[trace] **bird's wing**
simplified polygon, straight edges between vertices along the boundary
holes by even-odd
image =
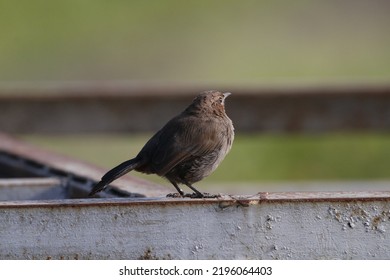
[[[218,136],[215,127],[207,123],[207,120],[200,120],[199,118],[192,116],[181,116],[173,119],[164,126],[145,146],[150,145],[153,152],[150,155],[150,163],[154,173],[156,173],[161,176],[164,175],[177,165],[190,159],[204,155],[218,148],[221,144],[218,140]]]

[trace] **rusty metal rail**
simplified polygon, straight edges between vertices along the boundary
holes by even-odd
[[[234,92],[227,105],[227,110],[235,124],[237,130],[243,132],[261,131],[276,132],[317,132],[354,130],[367,131],[390,131],[390,83],[375,84],[365,83],[324,85],[281,85],[252,87],[248,86],[227,86],[212,84],[197,85],[145,83],[56,83],[52,84],[0,86],[0,131],[15,133],[55,133],[155,131],[174,115],[180,112],[192,99],[195,94],[206,89],[215,88]]]

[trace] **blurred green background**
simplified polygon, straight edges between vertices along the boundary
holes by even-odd
[[[0,80],[6,81],[89,80],[178,80],[249,83],[300,79],[306,81],[316,81],[346,79],[373,79],[388,80],[390,76],[390,2],[386,0],[308,0],[283,1],[247,0],[241,1],[223,0],[210,0],[185,1],[175,0],[155,1],[50,0],[22,0],[14,1],[0,0]]]
[[[212,82],[216,84],[253,85],[291,83],[332,83],[342,81],[390,82],[390,0],[357,0],[233,1],[177,1],[116,1],[86,0],[48,1],[30,0],[8,1],[0,0],[0,81],[15,83],[57,81],[119,81]],[[346,133],[311,135],[269,135],[259,134],[243,135],[237,130],[237,137],[231,153],[222,165],[206,182],[251,182],[293,180],[334,180],[389,179],[390,153],[390,135],[378,133]],[[22,138],[41,146],[86,160],[108,168],[135,155],[150,135],[127,135],[23,135]],[[160,180],[151,176],[147,176],[152,180]]]

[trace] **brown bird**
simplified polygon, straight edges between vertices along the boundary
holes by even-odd
[[[197,96],[189,106],[180,114],[172,119],[148,141],[135,158],[129,160],[122,163],[105,174],[99,183],[95,185],[89,195],[91,196],[98,192],[102,191],[106,186],[116,179],[133,170],[148,174],[156,174],[169,180],[177,190],[181,196],[185,195],[183,191],[177,184],[183,184],[187,186],[195,192],[194,197],[204,197],[204,195],[191,185],[201,180],[212,173],[219,165],[231,148],[234,137],[234,128],[232,122],[225,112],[225,98],[231,94],[229,92],[223,93],[213,90],[203,92]]]

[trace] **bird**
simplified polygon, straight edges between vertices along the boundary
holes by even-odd
[[[89,193],[89,197],[103,190],[113,181],[133,170],[148,174],[156,174],[168,180],[175,188],[181,197],[187,196],[178,184],[186,185],[194,192],[190,197],[203,198],[208,195],[197,190],[193,185],[209,175],[216,169],[231,149],[234,138],[234,129],[232,121],[225,112],[225,99],[232,93],[213,90],[208,90],[197,95],[186,109],[166,123],[160,130],[155,133],[134,158],[125,161],[107,172]]]

